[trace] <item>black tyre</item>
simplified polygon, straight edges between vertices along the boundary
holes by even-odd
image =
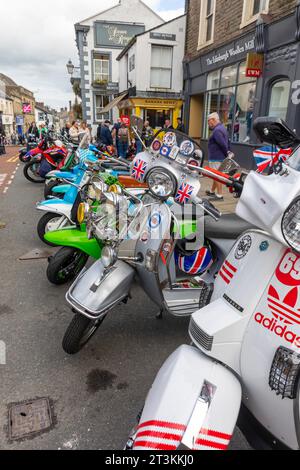
[[[77,354],[87,344],[97,331],[103,322],[105,318],[105,316],[98,321],[94,321],[87,318],[82,315],[77,313],[74,317],[67,330],[63,339],[62,347],[67,354],[72,355]]]
[[[32,160],[30,159],[32,158],[26,157],[26,154],[19,154],[19,160],[23,163],[28,163]]]
[[[47,277],[50,283],[57,285],[62,285],[70,281],[76,277],[86,264],[88,260],[89,256],[83,252],[75,248],[63,247],[54,256],[50,258],[48,267],[47,272]]]
[[[59,215],[54,213],[46,213],[40,220],[38,223],[37,228],[37,232],[40,239],[46,244],[50,246],[58,246],[55,244],[53,244],[45,240],[44,236],[49,230],[49,225],[51,222],[55,222],[55,220],[63,219],[61,218],[63,217]]]
[[[52,181],[48,184],[45,184],[44,192],[44,196],[46,200],[50,198],[50,197],[63,198],[65,194],[61,193],[53,193],[53,188],[54,188],[62,184],[55,180],[56,181]]]
[[[41,184],[45,182],[45,178],[43,178],[39,175],[40,163],[40,162],[31,161],[24,166],[23,172],[26,179],[32,183]]]

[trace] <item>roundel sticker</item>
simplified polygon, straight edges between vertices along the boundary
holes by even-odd
[[[164,145],[168,147],[172,147],[177,144],[177,140],[176,135],[174,132],[169,132],[167,133],[166,133],[163,139],[163,141]]]
[[[287,250],[277,268],[276,272],[276,276],[279,282],[287,286],[300,286],[300,258],[297,254],[292,252],[291,250]]]
[[[165,145],[163,146],[162,146],[160,151],[160,155],[165,157],[169,157],[169,156],[171,152],[171,147],[169,147]]]
[[[239,260],[244,258],[248,253],[249,252],[252,245],[252,239],[250,235],[246,235],[239,242],[235,252],[235,258]]]
[[[150,229],[154,230],[158,228],[160,226],[162,218],[161,219],[161,214],[157,213],[155,213],[151,215],[149,219],[149,225]]]
[[[187,140],[183,142],[182,143],[180,147],[180,153],[184,155],[185,156],[189,156],[193,154],[195,150],[195,146],[194,145],[191,141]]]

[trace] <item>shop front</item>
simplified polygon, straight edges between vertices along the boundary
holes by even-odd
[[[285,120],[292,129],[296,129],[300,135],[300,121],[297,115],[300,101],[295,99],[296,78],[300,76],[299,45],[297,39],[297,15],[295,14],[271,24],[260,23],[248,34],[190,62],[185,64],[185,88],[186,110],[185,120],[188,124],[190,136],[201,142],[206,151],[210,132],[207,122],[208,115],[214,112],[218,112],[228,132],[232,149],[242,166],[248,169],[252,168],[254,164],[253,155],[253,148],[259,145],[253,130],[253,122],[257,116],[269,116],[280,117]],[[249,61],[253,55],[258,53],[263,60],[257,73],[249,72]]]
[[[146,121],[147,119],[153,129],[164,127],[165,122],[167,119],[171,120],[173,127],[176,128],[178,124],[177,120],[181,115],[183,103],[181,99],[144,98],[143,98],[130,97],[132,98],[121,101],[118,106],[120,111],[120,114],[129,116],[134,114]]]

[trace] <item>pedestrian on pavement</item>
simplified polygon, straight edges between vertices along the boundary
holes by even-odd
[[[120,128],[118,131],[118,154],[119,158],[126,158],[129,146],[130,140],[129,130],[125,124],[126,123],[122,123]]]
[[[227,158],[230,151],[230,142],[228,132],[224,125],[222,123],[218,114],[219,113],[213,113],[208,116],[208,125],[212,133],[209,139],[208,146],[208,150],[209,164],[212,169],[219,170],[220,167],[223,161]],[[222,189],[222,184],[220,183],[214,182],[211,191],[207,191],[206,193],[210,198],[212,200],[219,201],[223,200]]]
[[[142,139],[145,143],[146,147],[149,147],[151,144],[153,139],[154,133],[154,132],[150,125],[150,123],[147,119],[147,121],[145,121],[142,135]]]
[[[185,127],[181,118],[177,118],[177,122],[178,124],[176,130],[182,133],[185,133]]]
[[[88,148],[91,142],[91,134],[86,122],[87,121],[82,121],[82,122],[79,129],[79,138],[80,146],[81,144],[84,148]]]
[[[5,143],[5,133],[3,129],[0,129],[0,155],[4,155],[6,154]]]
[[[113,146],[113,140],[112,135],[110,130],[111,122],[108,120],[106,120],[101,127],[99,125],[97,133],[98,141],[103,144],[107,146]]]
[[[115,148],[116,146],[118,157],[119,155],[119,140],[118,133],[121,127],[122,123],[121,119],[119,117],[117,121],[114,125],[112,131],[112,136],[114,144]]]
[[[164,129],[165,127],[165,129],[174,130],[174,127],[173,127],[170,119],[168,117],[165,121]]]
[[[69,131],[69,135],[71,140],[76,144],[80,143],[79,142],[79,127],[77,122],[73,120],[72,125]]]

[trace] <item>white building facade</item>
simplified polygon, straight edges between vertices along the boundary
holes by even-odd
[[[186,15],[181,16],[138,35],[132,39],[128,46],[118,56],[120,76],[120,93],[128,91],[128,95],[118,104],[121,114],[128,115],[134,114],[150,122],[150,126],[154,128],[163,127],[165,120],[170,119],[175,128],[178,124],[177,119],[181,117],[183,102],[183,61],[185,50],[186,20]]]
[[[0,89],[0,129],[2,128],[4,131],[7,137],[10,137],[13,132],[14,116],[13,104],[13,100],[9,97]]]
[[[115,6],[81,22],[75,25],[77,47],[79,52],[82,96],[83,117],[95,132],[99,123],[108,118],[114,120],[119,116],[116,108],[104,116],[101,112],[119,93],[119,66],[117,58],[121,50],[125,48],[135,35],[163,23],[163,19],[140,0],[120,0]]]

